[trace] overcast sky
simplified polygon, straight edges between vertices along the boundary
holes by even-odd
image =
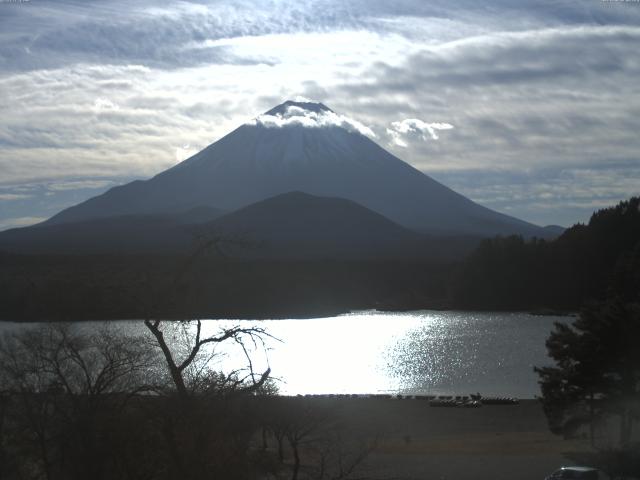
[[[37,222],[70,205],[131,179],[147,178],[177,163],[273,106],[298,95],[321,101],[337,112],[370,129],[378,143],[422,171],[485,206],[541,225],[586,222],[594,209],[611,205],[640,191],[640,1],[457,1],[394,0],[157,2],[0,0],[0,229]]]

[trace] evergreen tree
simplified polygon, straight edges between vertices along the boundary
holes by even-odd
[[[620,444],[625,445],[630,441],[634,419],[640,418],[640,309],[640,282],[637,275],[640,270],[640,250],[637,246],[634,252],[619,260],[607,300],[584,307],[578,319],[571,325],[558,323],[546,343],[550,357],[555,361],[556,367],[535,368],[540,377],[543,407],[548,419],[551,430],[557,433],[570,434],[582,425],[589,424],[592,441],[594,422],[601,416],[617,415],[620,419]]]
[[[578,224],[568,229],[557,239],[550,241],[535,239],[525,241],[519,237],[496,238],[484,240],[479,246],[460,266],[452,281],[452,301],[457,307],[471,309],[503,309],[512,310],[525,309],[542,310],[546,309],[575,310],[590,299],[604,300],[613,277],[622,266],[627,265],[626,277],[620,277],[619,294],[627,296],[622,290],[634,290],[638,284],[639,270],[628,268],[634,264],[633,257],[640,257],[640,197],[634,197],[615,206],[594,212],[587,226]]]

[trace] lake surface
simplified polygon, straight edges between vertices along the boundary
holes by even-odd
[[[556,321],[569,323],[570,317],[534,316],[523,313],[489,313],[442,311],[419,311],[396,313],[366,311],[326,318],[258,321],[203,320],[203,333],[213,333],[220,328],[236,325],[261,327],[274,337],[265,339],[266,350],[260,346],[250,348],[255,371],[271,366],[273,376],[279,379],[280,392],[287,394],[357,393],[455,394],[480,393],[487,396],[494,395],[532,398],[540,393],[533,367],[552,364],[546,353],[545,342]],[[214,359],[217,369],[228,371],[246,366],[246,359],[239,345],[226,345]],[[113,321],[115,327],[129,333],[147,333],[141,321]],[[5,323],[0,328],[14,330],[25,326]],[[96,328],[97,323],[83,323],[79,328]]]

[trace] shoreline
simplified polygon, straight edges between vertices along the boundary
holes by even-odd
[[[512,310],[490,309],[486,310],[480,309],[446,308],[429,307],[419,308],[383,308],[371,308],[344,310],[328,310],[320,312],[297,313],[289,315],[279,314],[268,316],[198,316],[189,319],[177,317],[165,318],[159,317],[158,320],[171,322],[195,320],[199,319],[203,321],[250,321],[305,320],[320,319],[363,314],[381,314],[423,312],[449,312],[465,314],[488,314],[492,313],[501,314],[509,313],[529,315],[533,317],[575,317],[579,316],[579,311],[541,310]],[[47,323],[74,323],[97,322],[129,322],[142,321],[142,318],[115,318],[110,318],[54,319],[46,319],[38,320],[28,319],[20,320],[0,318],[0,323],[28,324]]]

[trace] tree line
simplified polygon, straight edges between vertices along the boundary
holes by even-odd
[[[600,210],[594,213],[587,225],[578,224],[568,229],[557,239],[550,241],[535,238],[528,241],[519,236],[499,237],[482,241],[478,248],[461,264],[454,276],[451,286],[451,304],[459,308],[491,310],[556,310],[577,311],[583,303],[589,300],[604,299],[612,282],[621,280],[620,272],[629,271],[634,260],[640,253],[640,197],[634,197],[613,207]]]
[[[568,437],[586,435],[593,450],[585,455],[582,461],[597,465],[615,478],[636,477],[640,475],[640,445],[637,428],[640,421],[640,282],[640,245],[638,241],[639,201],[635,198],[616,207],[595,213],[588,226],[570,233],[563,241],[567,244],[581,246],[580,256],[588,252],[595,258],[584,258],[582,283],[585,297],[578,317],[571,323],[558,322],[546,342],[547,350],[555,365],[535,368],[541,388],[541,402],[552,431]]]

